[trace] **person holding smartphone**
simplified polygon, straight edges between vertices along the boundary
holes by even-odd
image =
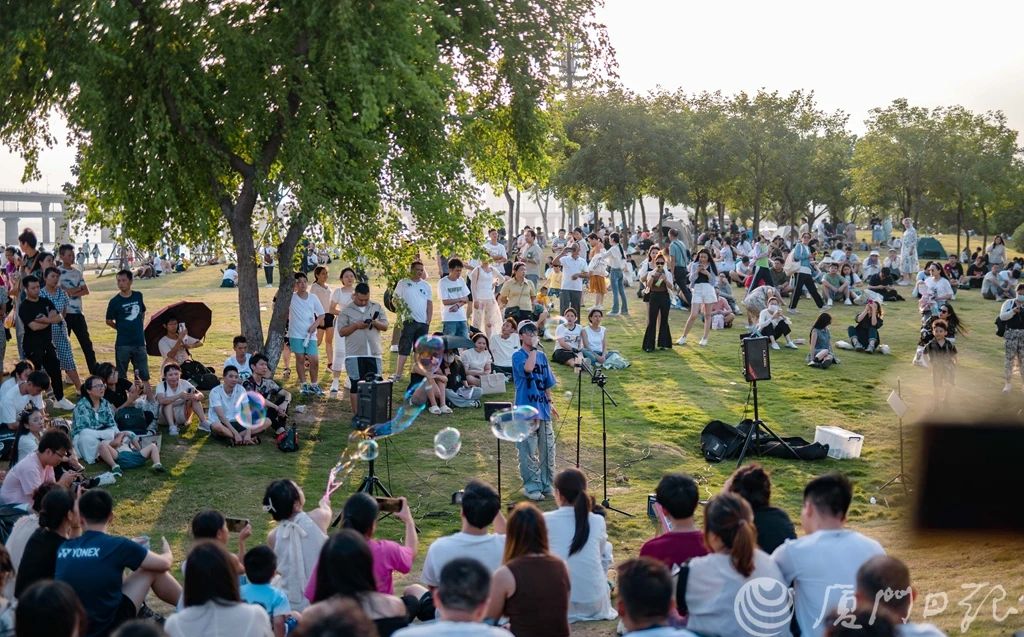
[[[1012,388],[1011,380],[1015,364],[1024,378],[1024,283],[1019,283],[1016,287],[1016,297],[1003,303],[998,317],[1005,325],[1004,337],[1005,353],[1005,381],[1003,392],[1008,393]]]
[[[209,424],[202,405],[204,395],[200,392],[188,381],[181,378],[181,369],[176,363],[169,363],[163,367],[163,381],[157,385],[156,394],[156,401],[159,406],[157,423],[168,425],[168,433],[172,436],[177,436],[180,428],[186,426],[190,421],[193,413],[197,415],[201,424],[205,430],[209,430]]]
[[[536,325],[528,320],[519,325],[519,332],[522,348],[512,355],[513,380],[515,387],[515,404],[519,406],[528,405],[538,409],[537,430],[524,440],[516,443],[519,460],[520,474],[524,484],[524,492],[529,499],[539,501],[553,495],[553,482],[555,462],[555,440],[551,425],[552,418],[557,418],[558,414],[551,398],[551,390],[557,383],[545,353],[539,350],[539,338]]]
[[[336,322],[339,337],[345,337],[345,369],[350,381],[350,401],[353,415],[358,412],[357,393],[358,382],[368,375],[379,376],[383,371],[380,333],[388,329],[389,324],[385,312],[380,304],[370,301],[370,288],[367,283],[361,282],[355,286],[351,303],[340,311]]]

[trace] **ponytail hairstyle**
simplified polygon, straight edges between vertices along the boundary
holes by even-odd
[[[572,468],[563,471],[556,476],[554,486],[566,502],[573,506],[575,515],[575,532],[570,546],[569,557],[580,551],[587,542],[590,534],[589,515],[591,511],[591,500],[586,491],[586,478],[580,470]]]
[[[59,485],[55,485],[47,491],[41,502],[39,509],[39,527],[55,532],[63,524],[69,513],[74,512],[75,497],[70,490]]]
[[[729,550],[733,567],[745,578],[750,576],[754,569],[754,552],[757,546],[756,529],[753,522],[753,513],[749,504],[740,496],[730,493],[723,493],[711,498],[705,510],[705,543],[711,546],[708,536],[714,533]]]

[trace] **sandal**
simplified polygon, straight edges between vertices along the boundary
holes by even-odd
[[[283,377],[286,379],[290,377],[291,373],[291,368],[286,366],[283,372]]]

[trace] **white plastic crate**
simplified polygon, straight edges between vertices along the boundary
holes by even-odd
[[[859,458],[861,453],[864,439],[863,435],[835,426],[816,426],[814,442],[829,445],[828,456],[837,459],[850,459]]]

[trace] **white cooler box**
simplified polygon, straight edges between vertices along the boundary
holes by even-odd
[[[829,445],[828,456],[837,459],[852,459],[860,457],[864,439],[863,435],[852,432],[836,426],[816,426],[814,442]]]

